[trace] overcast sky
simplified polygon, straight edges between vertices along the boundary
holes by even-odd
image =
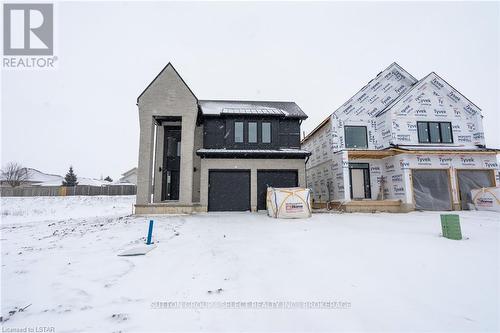
[[[170,60],[199,99],[294,100],[310,117],[302,126],[307,133],[382,70],[395,61],[418,79],[434,70],[483,110],[487,146],[500,148],[499,85],[499,3],[431,3],[324,3],[263,3],[109,3],[91,2],[86,3],[57,3],[55,9],[57,69],[48,71],[2,71],[1,162],[16,161],[49,173],[64,174],[71,163],[78,175],[90,177],[111,176],[115,179],[123,172],[137,165],[139,128],[136,97]]]

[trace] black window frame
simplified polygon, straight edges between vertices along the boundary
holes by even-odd
[[[256,120],[250,120],[246,122],[245,121],[247,128],[247,134],[248,132],[247,138],[247,142],[245,143],[252,144],[256,144],[260,143],[258,134],[259,132],[259,122]],[[255,124],[255,141],[250,141],[250,135],[251,133],[250,128],[250,124]]]
[[[236,144],[244,144],[245,142],[245,121],[239,120],[235,120],[233,126],[234,131],[233,136],[233,142]],[[242,125],[242,129],[241,127],[242,133],[242,139],[241,141],[237,141],[236,138],[236,125],[237,123],[241,123]]]
[[[344,125],[344,144],[346,149],[368,149],[368,135],[367,126],[357,125]],[[365,146],[363,147],[348,147],[347,140],[346,129],[348,128],[364,128],[365,132]]]
[[[417,130],[418,142],[424,144],[452,144],[454,143],[452,122],[434,121],[417,121]],[[439,128],[439,140],[438,142],[434,141],[431,140],[430,129],[430,127],[429,127],[431,123],[437,123]],[[446,124],[449,125],[449,130],[450,134],[451,142],[443,142],[442,130],[442,124]],[[427,137],[425,142],[420,135],[420,133],[419,128],[420,124],[424,124],[426,126],[427,132]]]
[[[370,164],[368,163],[354,163],[350,162],[348,166],[349,172],[349,178],[350,196],[352,200],[353,198],[352,179],[352,169],[358,169],[363,170],[364,182],[364,195],[365,199],[371,199],[372,197],[371,181],[370,168]]]
[[[271,121],[263,120],[259,122],[260,124],[261,125],[257,127],[260,127],[260,143],[269,145],[273,143],[272,136],[273,138],[272,131],[273,126]],[[269,140],[268,142],[264,142],[263,137],[263,132],[264,134],[263,128],[263,124],[269,124]]]
[[[274,125],[272,120],[265,120],[253,118],[248,118],[238,117],[238,118],[230,120],[230,125],[232,133],[230,141],[226,143],[226,147],[236,148],[255,149],[268,149],[274,145],[276,140],[272,137],[276,135],[273,132],[274,129],[280,127]],[[262,142],[262,123],[269,123],[270,129],[270,142]],[[236,142],[236,123],[243,123],[243,142]],[[256,126],[256,142],[250,142],[250,124],[255,122]]]

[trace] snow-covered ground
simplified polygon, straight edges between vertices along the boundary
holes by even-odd
[[[309,220],[273,220],[263,214],[241,213],[219,213],[155,217],[154,237],[157,247],[145,256],[119,257],[121,251],[143,244],[149,218],[129,216],[134,197],[59,197],[55,198],[2,198],[1,247],[2,270],[1,283],[1,311],[4,328],[54,327],[56,332],[123,331],[347,331],[499,331],[499,246],[500,214],[489,212],[460,212],[464,241],[455,241],[440,237],[439,212],[419,212],[404,214],[316,214]],[[255,309],[261,305],[254,303],[254,309],[167,309],[160,302],[204,302],[219,305],[226,301],[245,302],[305,301],[344,302],[336,307],[317,309]],[[31,305],[21,312],[16,310]]]

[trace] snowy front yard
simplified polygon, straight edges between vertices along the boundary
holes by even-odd
[[[430,212],[403,214],[316,214],[309,220],[273,220],[263,214],[229,213],[155,217],[154,239],[158,247],[145,256],[119,257],[117,253],[143,243],[147,232],[148,218],[129,216],[134,197],[69,197],[65,198],[2,198],[1,247],[2,270],[1,281],[1,311],[3,328],[54,327],[56,332],[87,331],[325,331],[344,330],[403,331],[499,331],[499,248],[500,214],[485,212],[460,212],[462,232],[466,239],[457,242],[440,237],[439,213]],[[250,302],[305,301],[344,302],[342,307],[312,309],[166,309],[156,302]],[[15,309],[27,307],[22,313]]]

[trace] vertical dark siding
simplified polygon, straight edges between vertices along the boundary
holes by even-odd
[[[298,119],[285,119],[273,117],[206,117],[203,122],[204,129],[203,134],[204,138],[203,143],[203,147],[209,149],[220,149],[224,148],[231,149],[268,149],[291,148],[300,148],[300,124]],[[244,129],[244,143],[234,143],[234,121],[241,121],[245,122]],[[258,123],[257,129],[258,129],[257,135],[258,139],[258,143],[248,143],[248,127],[247,123],[254,121]],[[271,143],[261,143],[262,122],[271,122]]]

